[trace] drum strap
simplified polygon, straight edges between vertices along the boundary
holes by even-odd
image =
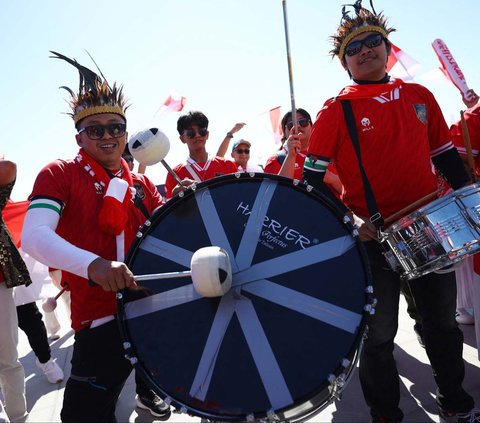
[[[370,222],[374,224],[377,229],[379,229],[384,225],[384,220],[379,211],[374,194],[365,171],[362,163],[360,146],[356,126],[353,112],[350,100],[341,100],[343,110],[347,127],[357,158],[364,188],[367,206],[370,214]]]

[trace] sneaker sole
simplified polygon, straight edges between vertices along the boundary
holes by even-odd
[[[168,420],[171,415],[171,411],[169,406],[168,410],[164,412],[166,413],[160,414],[155,412],[147,406],[142,403],[141,402],[137,397],[136,400],[136,406],[141,409],[149,411],[152,416],[158,417],[162,420]]]

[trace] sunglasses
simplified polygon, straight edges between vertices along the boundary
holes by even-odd
[[[250,149],[246,148],[247,149],[237,149],[234,151],[238,154],[250,154]]]
[[[379,46],[385,38],[381,34],[377,33],[376,34],[372,34],[365,38],[366,39],[354,41],[348,44],[345,49],[345,54],[351,57],[358,54],[361,50],[363,45],[370,49]]]
[[[298,122],[299,125],[304,128],[308,126],[309,124],[309,120],[306,118],[301,118],[303,119],[299,119]],[[293,122],[291,121],[285,125],[288,131],[290,131],[293,126]]]
[[[202,137],[206,136],[208,132],[207,128],[200,128],[197,133],[194,129],[185,130],[184,135],[191,139],[195,137],[198,132],[198,135]]]
[[[122,123],[112,123],[114,124],[102,125],[95,125],[87,126],[79,130],[78,134],[85,132],[90,140],[98,140],[103,138],[106,130],[110,136],[114,138],[118,138],[124,136],[126,132],[126,124]]]

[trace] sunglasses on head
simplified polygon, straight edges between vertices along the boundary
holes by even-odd
[[[304,128],[308,126],[309,122],[310,121],[306,118],[301,118],[303,119],[299,119],[298,122],[299,125]],[[293,126],[293,122],[291,121],[287,123],[285,125],[288,131],[290,131]]]
[[[246,148],[244,149],[237,149],[234,151],[238,154],[250,154],[250,149]]]
[[[184,133],[184,135],[191,139],[195,137],[197,133],[202,137],[206,136],[208,132],[207,128],[201,128],[197,131],[193,129],[186,130]]]
[[[85,132],[90,140],[98,140],[103,138],[105,134],[105,130],[112,138],[118,138],[124,136],[126,132],[126,124],[122,123],[112,123],[114,124],[102,125],[99,124],[95,125],[87,126],[79,130],[78,134]]]
[[[372,34],[365,38],[366,39],[354,41],[348,44],[345,49],[345,54],[351,57],[357,54],[361,51],[363,45],[370,49],[376,47],[380,45],[384,39],[382,35],[378,33]]]

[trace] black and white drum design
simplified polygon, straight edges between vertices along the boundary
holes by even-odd
[[[383,243],[387,248],[385,255],[391,267],[402,275],[407,280],[414,279],[434,271],[441,271],[441,269],[461,261],[467,257],[480,251],[480,184],[474,184],[459,189],[416,210],[390,226],[383,234]]]
[[[162,273],[188,272],[192,256],[200,247],[217,246],[226,251],[231,261],[232,286],[222,297],[202,297],[195,290],[190,277],[146,281],[141,283],[147,293],[144,298],[132,297],[126,289],[118,295],[119,320],[124,334],[126,354],[150,382],[153,389],[181,412],[217,421],[301,421],[310,418],[335,399],[343,388],[355,365],[369,315],[372,311],[372,292],[365,253],[349,220],[323,195],[275,175],[243,173],[218,177],[200,184],[175,197],[155,213],[143,228],[126,261],[135,275]]]

